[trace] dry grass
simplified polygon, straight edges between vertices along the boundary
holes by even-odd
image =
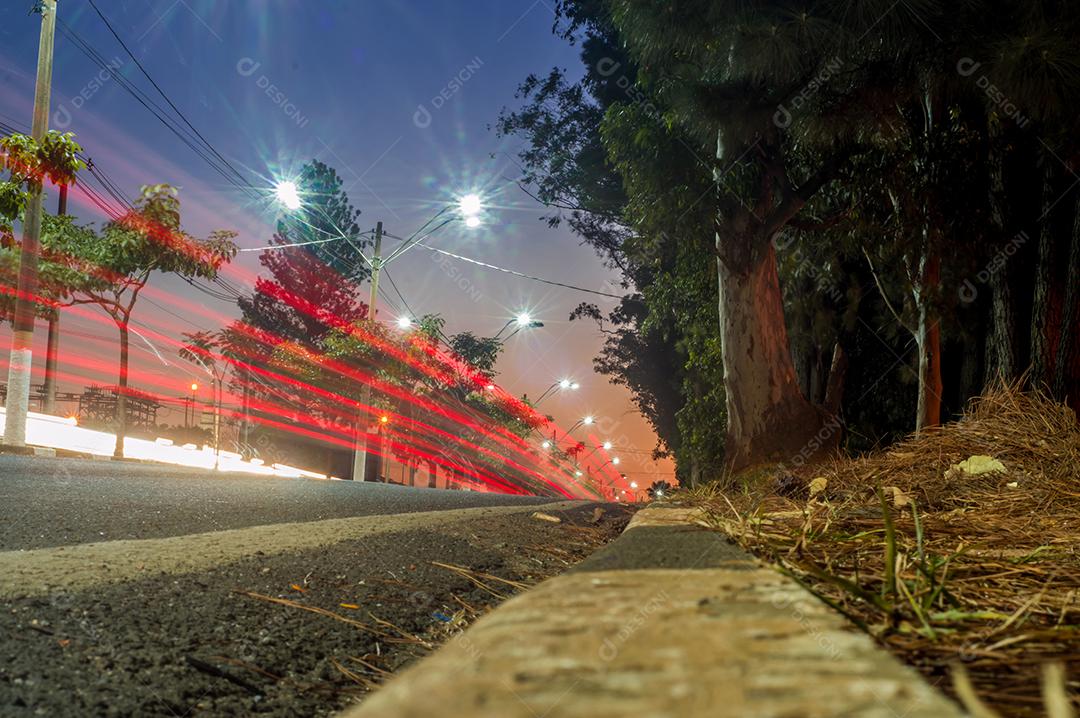
[[[1004,388],[978,400],[962,420],[896,445],[884,453],[822,465],[779,478],[772,486],[741,492],[698,491],[686,497],[707,507],[710,522],[733,536],[746,548],[770,560],[877,638],[880,642],[955,696],[969,690],[993,711],[1008,716],[1064,715],[1061,685],[1072,694],[1072,705],[1080,705],[1080,553],[1080,428],[1073,410],[1042,397]],[[1004,465],[1005,471],[972,475],[950,468],[974,455],[992,456]],[[824,489],[810,497],[810,484],[820,487],[825,479]]]

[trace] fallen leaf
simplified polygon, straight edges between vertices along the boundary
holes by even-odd
[[[809,485],[809,496],[812,498],[821,493],[826,489],[828,482],[827,478],[823,477],[817,477],[812,480]]]
[[[603,508],[598,507],[593,510],[593,513],[591,523],[595,524],[599,522],[605,511]]]
[[[973,455],[967,459],[951,466],[945,473],[946,478],[959,474],[974,475],[978,475],[996,472],[1005,472],[1006,468],[1000,461],[992,457],[984,455]]]
[[[339,603],[339,606],[343,608],[358,610],[360,608],[359,605],[347,603]]]
[[[304,588],[297,584],[293,583],[292,585],[291,583],[291,588],[299,592],[307,592],[307,589]]]
[[[69,639],[59,639],[58,642],[60,646],[66,648],[69,644],[70,646],[71,640]]]
[[[911,503],[911,499],[898,487],[894,486],[885,487],[885,491],[892,493],[894,507],[903,507],[908,505]]]
[[[535,519],[546,521],[554,523],[561,523],[561,519],[552,515],[546,513],[540,512],[535,512],[530,516]]]

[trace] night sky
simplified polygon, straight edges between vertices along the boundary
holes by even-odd
[[[576,49],[550,34],[554,17],[545,0],[479,0],[472,2],[307,0],[101,0],[97,3],[148,72],[197,129],[257,187],[267,190],[315,156],[337,170],[366,230],[381,219],[389,232],[406,237],[456,194],[480,191],[491,205],[483,229],[449,226],[429,243],[495,265],[587,288],[619,294],[618,277],[565,229],[550,229],[541,217],[546,211],[512,183],[520,172],[513,160],[519,140],[498,138],[492,128],[502,108],[515,105],[514,90],[527,73],[579,67]],[[510,392],[536,397],[561,376],[573,376],[583,384],[576,394],[553,397],[542,404],[564,428],[588,412],[598,416],[598,438],[616,441],[626,474],[644,484],[672,466],[647,460],[656,439],[625,392],[592,371],[592,360],[603,340],[593,323],[566,321],[571,310],[584,300],[610,310],[614,300],[529,281],[415,248],[387,269],[414,313],[442,312],[449,333],[495,334],[509,317],[526,308],[546,326],[513,337],[499,365],[499,383]],[[255,201],[227,182],[83,54],[61,30],[57,30],[51,128],[75,132],[90,158],[132,199],[142,184],[166,182],[180,187],[185,229],[198,237],[218,228],[237,230],[241,248],[263,247],[274,232],[275,210],[269,201]],[[7,21],[0,29],[0,121],[28,132],[40,19],[27,13],[33,0],[0,0]],[[133,324],[147,337],[216,328],[239,313],[235,305],[209,297],[172,278],[156,276],[137,306]],[[75,390],[81,382],[115,383],[116,330],[95,308],[82,317],[65,316],[60,354],[71,377],[61,389]],[[164,104],[85,0],[59,0],[58,18],[157,102]],[[181,395],[196,372],[161,342],[133,340],[132,383],[157,382]],[[259,269],[257,252],[243,252],[224,274],[229,282],[248,292]],[[105,215],[75,191],[69,211],[84,221],[100,221]],[[399,313],[401,302],[387,283],[380,315]],[[35,383],[44,357],[44,324],[37,331]],[[160,416],[163,423],[181,423],[180,409]],[[6,324],[0,337],[6,350],[10,334]],[[55,196],[50,192],[46,208],[55,212]]]

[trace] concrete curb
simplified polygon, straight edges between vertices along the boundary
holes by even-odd
[[[867,716],[875,718],[959,718],[963,712],[921,678],[793,581],[746,554],[717,533],[694,525],[695,515],[686,509],[651,507],[639,512],[621,537],[566,574],[551,579],[503,604],[430,656],[400,674],[358,706],[343,713],[344,718],[428,718],[432,716],[509,718],[622,716],[655,717],[798,717]]]

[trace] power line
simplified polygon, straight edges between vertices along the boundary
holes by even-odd
[[[136,65],[140,71],[174,111],[211,152],[243,183],[250,187],[245,177],[234,168],[192,124],[169,98],[149,74],[123,41],[93,0],[88,0],[91,6],[104,23],[113,36]]]
[[[116,82],[205,162],[228,182],[239,189],[255,191],[246,180],[237,181],[233,175],[238,174],[234,168],[226,162],[224,164],[233,174],[228,171],[211,156],[207,152],[218,154],[215,149],[203,140],[201,146],[197,139],[198,135],[193,135],[185,130],[177,121],[167,116],[167,111],[120,73],[113,67],[96,51],[92,45],[61,20],[59,24],[61,30],[83,54],[102,69],[108,71]]]
[[[439,253],[492,270],[501,272],[543,283],[582,292],[618,299],[624,298],[623,296],[575,286],[526,274],[521,272],[504,268],[427,245],[417,241],[415,245],[431,251]]]

